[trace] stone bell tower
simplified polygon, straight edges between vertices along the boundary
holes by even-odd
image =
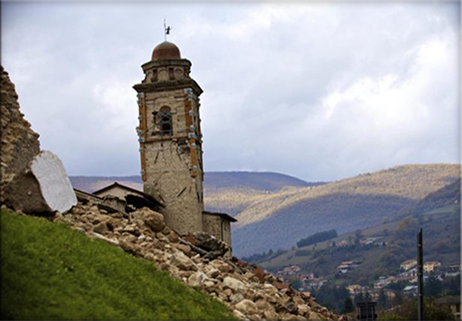
[[[142,65],[145,77],[140,84],[136,84],[133,88],[138,92],[139,118],[139,126],[137,130],[139,136],[142,176],[145,192],[161,199],[166,205],[164,212],[167,225],[181,234],[193,233],[202,231],[203,191],[202,138],[200,127],[199,106],[199,97],[202,92],[200,87],[190,76],[191,61],[181,58],[180,51],[175,44],[165,41],[154,48],[151,61]]]

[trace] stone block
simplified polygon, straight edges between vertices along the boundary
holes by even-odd
[[[20,210],[26,213],[52,213],[56,211],[63,213],[69,210],[77,204],[77,198],[61,161],[56,155],[48,151],[42,151],[33,160],[30,165],[28,170],[18,174],[14,177],[10,184],[7,185],[5,193],[5,203],[17,210]]]

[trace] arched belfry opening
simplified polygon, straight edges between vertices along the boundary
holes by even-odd
[[[173,134],[171,108],[167,106],[164,106],[160,109],[159,114],[159,123],[160,127],[161,135],[165,135],[170,136]]]

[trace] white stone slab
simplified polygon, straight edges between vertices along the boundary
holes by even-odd
[[[62,162],[56,155],[49,151],[43,151],[33,159],[31,166],[31,171],[39,183],[41,193],[45,201],[52,211],[58,211],[62,213],[67,211],[77,204],[77,200],[76,196]]]

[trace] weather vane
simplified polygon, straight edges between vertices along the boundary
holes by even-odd
[[[166,25],[166,20],[164,16],[164,38],[166,42],[167,40],[167,35],[169,35],[172,28],[172,27]]]

